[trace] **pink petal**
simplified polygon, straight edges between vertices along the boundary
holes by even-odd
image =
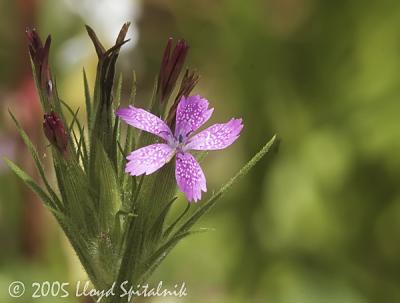
[[[133,176],[138,176],[144,174],[148,175],[154,172],[160,168],[165,164],[170,161],[174,154],[175,150],[171,148],[166,144],[153,144],[136,150],[131,153],[127,158],[128,162],[125,169],[125,172]]]
[[[120,108],[116,111],[116,115],[126,122],[128,124],[139,129],[143,130],[156,135],[168,141],[172,136],[171,130],[166,123],[156,116],[147,111],[133,106],[129,106],[128,108]]]
[[[236,119],[232,118],[229,122],[222,124],[215,124],[194,136],[190,140],[183,150],[213,150],[224,149],[230,145],[238,138],[241,131],[243,127],[242,119]]]
[[[178,153],[176,156],[176,166],[175,173],[177,184],[180,189],[185,195],[189,201],[193,200],[196,202],[201,199],[201,191],[207,192],[206,184],[206,180],[203,172],[199,164],[191,154],[187,153]]]
[[[186,138],[188,134],[196,130],[206,122],[210,117],[214,109],[208,109],[208,101],[198,95],[186,97],[183,95],[178,105],[176,115],[176,120],[175,137],[179,138],[180,135]]]

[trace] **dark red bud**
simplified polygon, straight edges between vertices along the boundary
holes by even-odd
[[[27,28],[26,33],[28,41],[28,46],[29,50],[36,72],[36,76],[39,82],[42,89],[49,95],[51,94],[52,90],[51,74],[48,62],[51,42],[51,36],[49,35],[46,40],[44,46],[36,30],[34,29]]]
[[[179,40],[175,46],[171,54],[172,44],[172,38],[169,38],[167,44],[165,48],[158,79],[157,94],[159,98],[160,103],[163,103],[167,101],[175,86],[178,78],[182,70],[186,57],[189,47],[185,41],[186,40]]]
[[[190,69],[186,69],[186,71],[183,77],[179,91],[176,98],[176,102],[180,100],[182,96],[189,96],[189,95],[197,84],[200,78],[200,76],[197,72],[196,70],[190,71],[188,70]]]
[[[41,49],[43,49],[43,45],[41,40],[35,29],[26,28],[26,33],[28,40],[29,46],[29,50],[32,57],[36,57],[37,52]]]
[[[44,114],[44,119],[43,126],[44,132],[46,136],[50,143],[58,149],[61,153],[65,154],[67,150],[68,140],[68,136],[65,130],[64,125],[62,121],[54,111]]]

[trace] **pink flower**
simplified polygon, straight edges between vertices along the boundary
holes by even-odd
[[[202,151],[207,150],[217,150],[226,148],[234,142],[238,137],[243,127],[242,119],[232,119],[226,123],[222,124],[215,124],[208,128],[194,135],[192,134],[200,127],[211,117],[213,109],[208,109],[208,101],[198,95],[194,96],[182,97],[177,107],[176,116],[175,132],[173,133],[166,123],[154,115],[142,109],[131,106],[128,108],[121,108],[117,110],[116,115],[130,125],[142,130],[156,135],[165,140],[165,143],[158,143],[143,147],[132,152],[127,158],[128,162],[125,169],[126,172],[133,176],[138,176],[144,174],[148,175],[158,170],[172,159],[176,154],[176,164],[175,173],[177,184],[180,189],[186,196],[189,201],[197,201],[201,199],[201,191],[206,192],[206,180],[203,172],[199,164],[189,151],[194,150]]]

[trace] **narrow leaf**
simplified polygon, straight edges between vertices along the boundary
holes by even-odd
[[[189,203],[188,202],[187,206],[180,216],[166,229],[163,235],[164,238],[167,238],[171,232],[180,221],[188,212],[190,208],[191,204]]]
[[[38,171],[44,183],[47,190],[51,196],[53,201],[57,205],[57,209],[63,209],[63,206],[61,201],[50,185],[46,177],[43,166],[39,158],[38,153],[36,149],[33,145],[28,136],[10,110],[9,113],[14,122],[19,133],[22,139],[30,152],[32,156]]]
[[[85,95],[85,99],[87,118],[87,123],[90,127],[91,124],[92,116],[92,110],[91,99],[90,90],[85,69],[83,69],[84,88]],[[90,128],[89,131],[90,133]]]
[[[18,166],[8,159],[4,158],[4,160],[8,167],[30,187],[37,195],[43,202],[44,204],[52,210],[57,210],[57,208],[55,204],[43,189],[28,175]]]
[[[191,215],[189,219],[182,225],[176,233],[174,237],[179,234],[186,232],[207,212],[226,191],[231,188],[232,185],[240,178],[246,175],[255,164],[263,158],[266,153],[270,150],[274,143],[276,138],[275,134],[269,142],[264,145],[264,146],[242,169],[217,192],[205,203],[195,212]]]
[[[176,235],[159,248],[145,263],[144,266],[145,271],[142,275],[139,282],[144,281],[151,275],[168,255],[171,251],[177,244],[181,240],[191,235],[206,232],[212,229],[203,228],[193,231],[187,231]]]

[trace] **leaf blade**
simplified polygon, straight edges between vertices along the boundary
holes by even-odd
[[[24,181],[24,183],[28,185],[37,195],[43,202],[46,206],[53,210],[57,211],[57,207],[56,209],[55,204],[46,192],[27,174],[18,166],[10,160],[6,158],[4,158],[4,160],[8,167],[20,178]]]
[[[185,223],[183,223],[174,236],[181,233],[186,232],[202,217],[231,186],[240,178],[246,175],[254,165],[262,159],[269,151],[274,144],[276,140],[276,135],[274,135],[271,140],[268,141],[259,152],[248,161],[246,165],[240,169],[238,173],[232,178],[214,194],[210,197],[208,201],[201,206],[197,211],[193,213]]]

